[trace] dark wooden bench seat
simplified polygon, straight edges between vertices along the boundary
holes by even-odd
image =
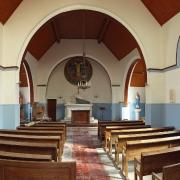
[[[18,125],[17,130],[29,130],[33,131],[31,130],[36,131],[63,131],[64,137],[64,142],[66,138],[65,139],[66,134],[65,129],[64,127],[35,127],[33,126],[29,127],[25,127],[19,126]]]
[[[162,172],[163,166],[172,165],[170,164],[180,163],[180,147],[171,147],[173,148],[169,148],[162,150],[149,152],[145,153],[141,153],[141,154],[140,158],[135,158],[134,163],[134,168],[135,180],[137,180],[137,175],[139,178],[139,180],[143,180],[143,176],[149,175],[153,173],[151,172],[155,172],[157,173]]]
[[[76,178],[76,163],[74,162],[32,162],[26,161],[8,160],[0,160],[0,179],[3,180],[31,180],[29,179],[38,180],[75,180]]]
[[[33,143],[34,142],[47,144],[45,143],[56,143],[58,151],[58,158],[60,159],[61,156],[63,151],[63,143],[62,139],[58,136],[42,136],[30,135],[14,134],[1,134],[0,132],[0,140],[7,140],[19,142],[31,142]]]
[[[112,145],[116,143],[114,142],[117,142],[118,138],[119,135],[123,135],[138,134],[150,133],[157,132],[171,131],[174,130],[174,127],[170,127],[156,128],[148,128],[148,126],[145,127],[147,128],[141,128],[143,127],[139,128],[127,129],[111,130],[111,131],[107,133],[107,140],[106,140],[108,145],[110,156],[112,152]]]
[[[65,136],[63,131],[59,130],[55,131],[57,130],[42,130],[38,131],[26,130],[14,130],[4,129],[0,129],[0,134],[14,134],[29,135],[44,136],[59,136],[63,141],[63,145],[64,143],[64,142],[65,137],[63,136]]]
[[[142,152],[147,152],[159,150],[166,149],[173,146],[179,146],[180,144],[180,136],[176,136],[174,137],[170,137],[153,139],[139,140],[131,141],[127,141],[125,145],[124,147],[123,145],[122,160],[122,170],[125,174],[125,176],[128,176],[128,161],[131,160],[135,160],[133,159],[137,156],[138,157],[140,156]]]
[[[118,135],[115,145],[115,155],[117,161],[118,158],[120,153],[122,153],[123,147],[125,145],[126,141],[142,140],[145,139],[161,138],[165,137],[180,136],[180,131],[179,131],[173,130],[175,131],[170,131],[158,132],[146,133],[140,134],[136,134],[122,135]]]
[[[66,136],[66,124],[64,123],[37,123],[32,126],[34,127],[59,127],[63,129],[65,133]]]
[[[13,152],[5,151],[0,151],[0,159],[6,159],[15,160],[30,161],[43,161],[47,162],[50,161],[48,162],[52,161],[52,157],[51,155],[39,154],[22,153]]]
[[[22,153],[39,154],[51,155],[52,156],[52,160],[57,161],[59,160],[58,155],[57,143],[53,142],[55,143],[50,142],[52,143],[28,142],[20,142],[9,140],[0,140],[0,151],[18,152]]]
[[[106,126],[125,126],[140,125],[145,125],[145,122],[143,121],[98,121],[98,137],[102,140],[104,137],[104,133]]]
[[[152,180],[179,180],[180,178],[180,163],[176,163],[178,164],[174,164],[166,166],[163,167],[162,173],[158,174],[154,173],[152,173]]]
[[[106,126],[106,128],[104,134],[105,137],[104,146],[106,150],[108,147],[108,143],[111,139],[111,143],[114,144],[115,142],[114,140],[117,135],[117,133],[119,130],[132,129],[138,129],[151,128],[151,126],[149,125],[138,125],[134,126]],[[118,131],[115,131],[116,130]]]

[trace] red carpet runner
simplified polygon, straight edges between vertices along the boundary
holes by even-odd
[[[72,153],[73,159],[77,160],[76,161],[77,173],[77,180],[108,180],[110,179],[102,164],[97,151],[96,148],[100,147],[100,144],[97,138],[97,135],[93,134],[93,132],[87,131],[86,128],[80,127],[82,128],[77,128],[73,129],[73,146]]]

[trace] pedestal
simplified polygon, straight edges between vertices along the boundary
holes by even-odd
[[[140,120],[140,115],[141,109],[135,109],[135,120]]]

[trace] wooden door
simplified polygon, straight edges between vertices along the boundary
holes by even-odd
[[[48,99],[47,101],[48,111],[48,115],[51,119],[52,117],[52,121],[56,121],[56,108],[57,100],[55,99]]]

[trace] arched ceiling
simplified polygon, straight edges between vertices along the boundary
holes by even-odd
[[[108,16],[104,14],[98,12],[86,10],[75,10],[77,11],[72,11],[61,14],[55,17],[50,20],[40,28],[31,40],[27,48],[27,49],[35,58],[39,60],[46,51],[56,42],[60,43],[61,39],[83,39],[83,37],[86,39],[95,39],[99,43],[104,43],[108,49],[112,52],[117,59],[120,60],[129,53],[135,48],[138,48],[138,44],[134,38],[125,27],[115,20]]]
[[[86,11],[85,16],[85,22],[83,25],[82,15],[84,10],[80,10],[76,11],[73,11],[66,13],[61,14],[55,17],[41,27],[33,37],[28,46],[27,50],[38,60],[39,60],[46,51],[56,42],[60,43],[61,39],[78,39],[82,38],[83,34],[82,32],[84,24],[86,30],[85,34],[85,38],[92,39],[96,39],[100,43],[104,43],[108,49],[112,52],[117,59],[120,60],[135,48],[137,47],[139,49],[138,45],[133,37],[127,30],[127,29],[115,20],[108,16],[97,12],[90,11]],[[180,0],[157,0],[141,0],[142,2],[151,13],[161,26],[170,19],[180,11]],[[5,24],[19,5],[20,5],[23,0],[0,0],[0,23]]]

